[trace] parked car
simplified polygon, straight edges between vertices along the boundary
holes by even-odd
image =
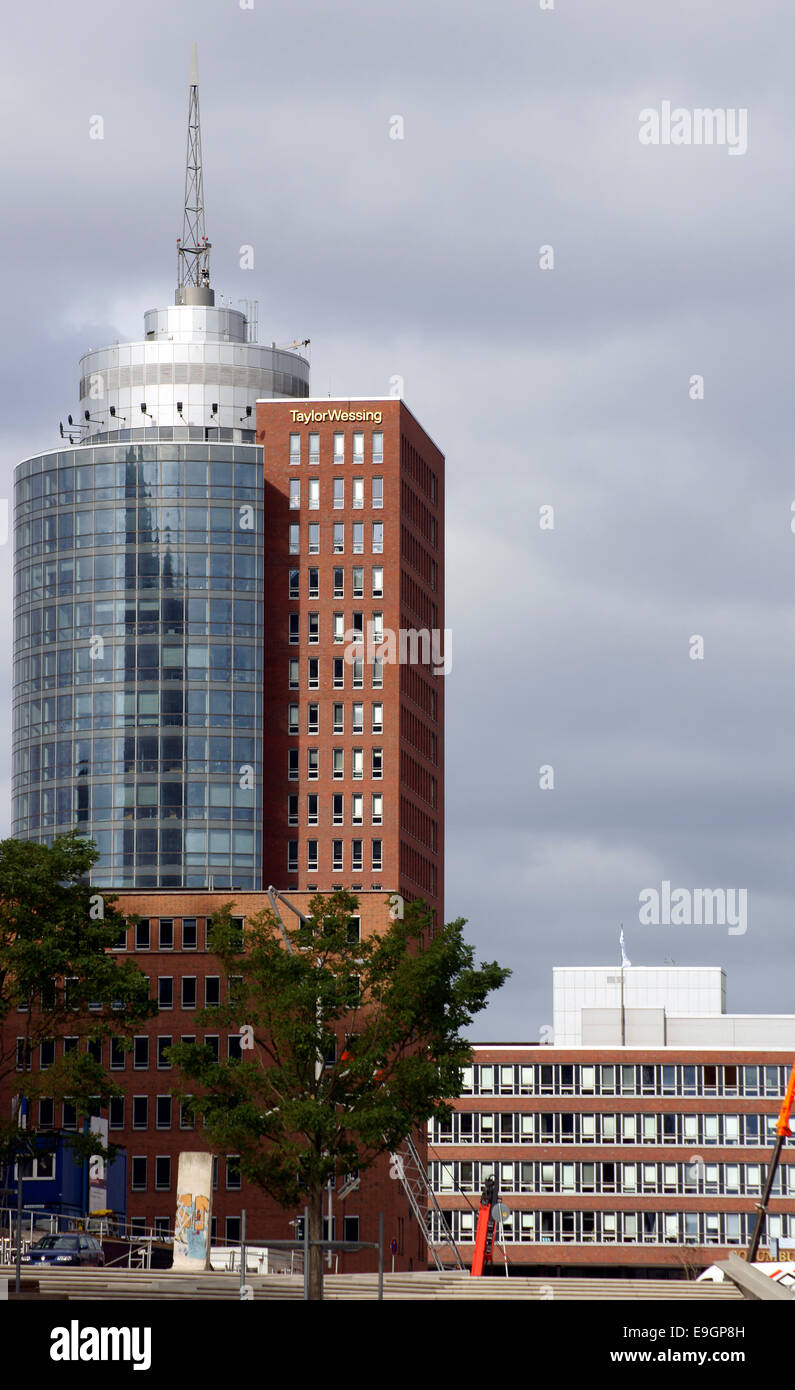
[[[23,1263],[34,1265],[38,1264],[55,1265],[87,1265],[100,1266],[104,1265],[104,1256],[99,1240],[94,1236],[81,1232],[71,1234],[59,1234],[47,1235],[38,1240],[21,1258]]]

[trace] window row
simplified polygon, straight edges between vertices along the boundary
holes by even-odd
[[[350,868],[352,872],[363,870],[365,859],[365,842],[361,839],[352,839],[349,846]],[[342,872],[345,868],[345,841],[336,839],[331,842],[331,869]],[[319,843],[316,839],[306,840],[306,871],[315,872],[319,867]],[[381,839],[371,839],[369,849],[370,869],[381,870],[383,866],[383,843]],[[289,840],[287,870],[291,873],[297,873],[299,869],[299,840]]]
[[[363,509],[365,505],[365,478],[355,476],[351,481],[351,492],[350,501],[353,509]],[[320,479],[311,477],[307,480],[306,501],[309,510],[320,510]],[[373,509],[383,508],[384,480],[382,476],[373,476],[371,480],[370,503]],[[345,509],[345,481],[343,477],[333,477],[332,499],[333,509]],[[291,510],[301,509],[301,480],[296,478],[289,481],[289,506]]]
[[[337,689],[345,689],[346,671],[350,672],[352,689],[364,689],[365,665],[369,668],[372,689],[383,689],[383,661],[375,657],[371,663],[366,663],[361,657],[349,662],[343,657],[332,659],[332,688]],[[320,658],[310,657],[306,661],[307,689],[320,689]],[[288,664],[288,684],[290,689],[300,689],[300,660],[292,657]]]
[[[776,1115],[762,1116],[756,1114],[734,1115],[672,1114],[649,1113],[645,1114],[584,1114],[568,1112],[503,1112],[499,1113],[461,1112],[446,1119],[429,1122],[429,1136],[433,1143],[484,1144],[591,1144],[684,1144],[701,1143],[709,1145],[764,1145],[775,1140]]]
[[[461,1095],[674,1095],[687,1096],[706,1095],[783,1096],[789,1076],[789,1067],[780,1065],[688,1064],[545,1064],[523,1065],[481,1064],[463,1068]]]
[[[338,644],[363,641],[365,636],[365,614],[360,611],[353,611],[348,622],[343,612],[334,612],[332,616],[333,643]],[[367,639],[370,644],[377,644],[384,641],[383,623],[383,611],[372,612],[367,624]],[[309,644],[318,644],[320,640],[320,614],[316,611],[308,611],[306,615],[306,636]],[[289,644],[298,644],[301,639],[301,615],[297,613],[290,613],[288,621]]]
[[[350,750],[350,776],[356,781],[364,778],[364,749],[354,748]],[[345,749],[335,748],[331,750],[331,767],[333,779],[342,779],[346,776],[345,759]],[[318,780],[320,773],[320,749],[308,747],[307,752],[306,775],[309,780]],[[383,748],[374,746],[371,750],[370,767],[370,777],[376,780],[383,778]],[[288,754],[288,780],[298,780],[300,774],[300,749],[289,749]]]
[[[130,1190],[134,1192],[147,1190],[149,1177],[149,1159],[145,1156],[133,1155],[130,1160]],[[167,1156],[155,1156],[153,1162],[154,1190],[169,1190],[171,1185],[171,1159]],[[227,1155],[225,1159],[225,1188],[229,1191],[241,1190],[241,1178],[238,1155]],[[212,1185],[215,1191],[219,1185],[219,1157],[214,1155]]]
[[[361,522],[353,522],[351,528],[351,545],[353,554],[363,554],[365,550],[365,524]],[[345,538],[346,522],[334,522],[332,529],[332,553],[342,555],[345,551]],[[371,522],[371,551],[374,555],[383,553],[384,543],[384,522]],[[307,533],[308,554],[320,554],[320,534],[321,528],[319,523],[309,523]],[[301,554],[300,524],[294,523],[289,525],[289,554]]]
[[[137,551],[132,547],[114,554],[95,555],[18,565],[15,571],[18,603],[38,602],[44,599],[96,591],[162,589],[166,584],[173,590],[208,589],[254,591],[261,585],[262,566],[257,555],[232,552],[227,544],[226,549],[185,551],[170,547],[159,553],[149,545]],[[254,532],[233,532],[236,547],[242,544],[255,545],[258,539]]]
[[[496,1176],[500,1193],[526,1192],[586,1194],[590,1193],[709,1195],[758,1196],[766,1178],[766,1166],[758,1163],[706,1163],[700,1155],[686,1162],[635,1162],[597,1161],[593,1162],[537,1161],[484,1162],[480,1161],[432,1162],[429,1167],[433,1190],[440,1194],[458,1192],[479,1193],[487,1179]],[[795,1195],[795,1164],[782,1164],[777,1171],[772,1191],[775,1196]]]
[[[320,464],[321,459],[320,438],[319,433],[309,431],[305,444],[309,465]],[[351,453],[353,464],[365,464],[365,433],[357,431],[352,434]],[[344,464],[346,456],[346,438],[344,432],[338,431],[333,434],[333,460],[335,464]],[[302,449],[304,442],[300,433],[290,433],[289,458],[291,465],[300,465],[302,460]],[[370,439],[370,461],[374,464],[383,462],[383,431],[374,431]]]
[[[351,730],[353,734],[364,733],[365,727],[364,703],[354,702],[351,708]],[[337,734],[345,734],[345,706],[343,702],[335,702],[332,707],[332,733]],[[307,717],[307,733],[312,734],[320,733],[320,705],[311,701],[306,707]],[[373,702],[370,709],[370,731],[374,734],[383,733],[383,703]],[[300,707],[298,703],[290,703],[288,707],[288,733],[292,735],[300,735]]]
[[[354,793],[350,799],[350,824],[355,825],[364,825],[364,794]],[[306,825],[317,827],[320,823],[319,795],[311,792],[306,799]],[[332,825],[345,825],[345,798],[342,793],[332,794]],[[375,826],[383,824],[383,793],[372,793],[370,797],[370,808],[371,824]],[[299,795],[293,794],[288,797],[288,826],[299,826]]]
[[[365,566],[353,566],[351,572],[352,597],[362,599],[365,595]],[[371,571],[371,594],[372,598],[383,597],[384,589],[384,571],[382,566],[372,566]],[[320,572],[318,567],[311,566],[306,570],[308,595],[310,599],[320,597]],[[334,567],[332,573],[333,598],[345,598],[345,567]],[[302,572],[297,568],[290,568],[289,573],[289,598],[298,600],[301,596],[300,578]]]
[[[703,1246],[743,1246],[749,1242],[755,1220],[754,1213],[657,1212],[653,1211],[625,1212],[579,1211],[515,1211],[503,1219],[501,1236],[508,1243],[594,1243],[661,1244]],[[462,1243],[474,1242],[476,1212],[468,1210],[445,1212],[445,1218],[453,1238]],[[769,1215],[767,1219],[767,1239],[782,1239],[785,1231],[795,1236],[795,1217]],[[439,1215],[432,1213],[431,1227],[436,1239],[444,1240]]]

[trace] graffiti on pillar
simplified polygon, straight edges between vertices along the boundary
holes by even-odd
[[[179,1253],[190,1258],[203,1260],[207,1252],[209,1229],[209,1198],[203,1194],[182,1193],[178,1197],[174,1241]]]

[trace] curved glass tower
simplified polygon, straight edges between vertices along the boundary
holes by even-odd
[[[90,353],[81,360],[81,425],[70,425],[69,445],[22,461],[15,477],[15,591],[13,835],[45,841],[72,828],[96,840],[101,855],[92,880],[112,888],[261,888],[263,625],[263,452],[254,442],[253,415],[257,397],[309,395],[309,363],[298,354],[250,344],[245,314],[214,306],[203,218],[197,84],[191,81],[185,226],[175,306],[147,313],[144,340]]]

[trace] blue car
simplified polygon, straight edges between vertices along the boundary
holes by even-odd
[[[99,1241],[93,1236],[80,1232],[73,1234],[55,1234],[45,1236],[32,1245],[27,1253],[22,1255],[21,1260],[23,1264],[55,1266],[104,1266],[104,1255]]]

